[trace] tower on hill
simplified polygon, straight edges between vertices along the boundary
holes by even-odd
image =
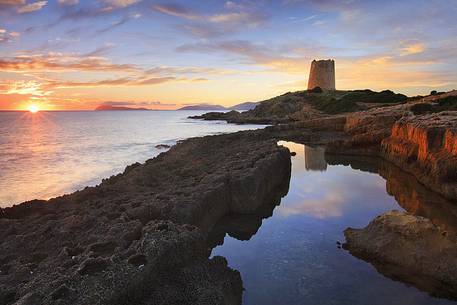
[[[335,64],[334,60],[313,60],[311,64],[310,73],[308,83],[308,90],[315,89],[313,88],[319,87],[324,90],[335,90]]]

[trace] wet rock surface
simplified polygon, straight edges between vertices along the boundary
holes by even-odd
[[[128,166],[123,173],[105,180],[100,185],[47,201],[34,201],[1,210],[0,223],[0,304],[241,304],[242,285],[239,273],[229,268],[223,258],[208,259],[207,233],[220,218],[229,213],[252,213],[262,205],[276,202],[290,176],[290,153],[286,148],[277,146],[275,141],[266,136],[261,142],[255,132],[233,134],[190,139],[177,144],[168,151],[144,163]]]
[[[349,228],[344,231],[347,243],[343,246],[353,255],[372,263],[379,272],[390,278],[411,284],[436,296],[457,299],[457,275],[455,271],[457,267],[457,240],[455,234],[449,232],[432,223],[429,219],[397,211],[391,211],[377,217],[366,227],[362,229]]]

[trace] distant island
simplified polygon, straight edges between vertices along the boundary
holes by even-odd
[[[225,107],[221,105],[211,104],[207,104],[205,103],[187,106],[177,109],[180,110],[217,110],[221,111],[228,110],[238,110],[245,111],[250,110],[255,108],[258,104],[257,102],[247,102],[239,104],[229,107]]]
[[[98,111],[105,111],[120,110],[124,111],[125,110],[149,110],[151,109],[143,108],[137,108],[122,106],[103,105],[102,105],[100,105],[93,110]]]
[[[93,110],[98,111],[103,111],[120,110],[150,110],[150,109],[142,107],[138,108],[122,106],[103,105],[102,105],[100,105]]]
[[[229,107],[225,107],[221,105],[213,104],[203,103],[192,105],[182,107],[176,110],[193,110],[216,111],[226,111],[231,110],[246,111],[254,109],[259,103],[257,102],[247,102],[239,104]],[[147,110],[155,110],[157,109],[152,109],[141,107],[135,108],[137,107],[117,106],[103,104],[96,107],[93,111],[124,111]]]

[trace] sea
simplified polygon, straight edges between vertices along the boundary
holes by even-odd
[[[136,162],[143,162],[156,156],[164,150],[155,146],[161,144],[170,145],[187,138],[233,132],[250,129],[263,128],[263,125],[236,125],[218,121],[208,121],[189,119],[187,117],[201,114],[205,111],[97,111],[53,112],[41,111],[36,113],[26,112],[0,112],[0,207],[6,207],[33,199],[48,199],[98,184],[105,178],[123,171],[126,166]]]

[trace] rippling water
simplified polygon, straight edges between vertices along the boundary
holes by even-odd
[[[233,125],[220,122],[209,122],[186,119],[190,115],[196,115],[202,113],[195,111],[92,111],[88,112],[40,112],[35,114],[19,112],[0,112],[0,208],[32,199],[46,199],[76,190],[88,185],[98,184],[104,178],[122,171],[128,165],[135,162],[142,162],[157,155],[161,151],[154,146],[160,144],[173,144],[178,140],[198,136],[263,127],[256,125]]]
[[[297,305],[301,304],[338,305],[420,305],[457,304],[452,301],[432,297],[426,292],[402,282],[402,278],[409,278],[399,273],[395,276],[398,282],[391,279],[395,271],[392,267],[377,266],[378,270],[368,263],[356,258],[338,246],[337,241],[344,241],[343,231],[348,227],[360,228],[366,226],[376,216],[393,209],[402,210],[431,219],[434,223],[444,226],[449,230],[455,230],[457,225],[457,205],[427,190],[412,177],[391,164],[372,159],[331,156],[324,155],[324,150],[289,142],[281,142],[297,154],[292,160],[292,172],[289,191],[277,207],[269,207],[269,211],[261,210],[255,215],[230,215],[221,220],[210,235],[209,245],[213,247],[212,255],[219,255],[226,258],[230,267],[240,271],[245,290],[243,294],[243,305],[273,305],[280,304]],[[432,285],[433,295],[440,295]]]

